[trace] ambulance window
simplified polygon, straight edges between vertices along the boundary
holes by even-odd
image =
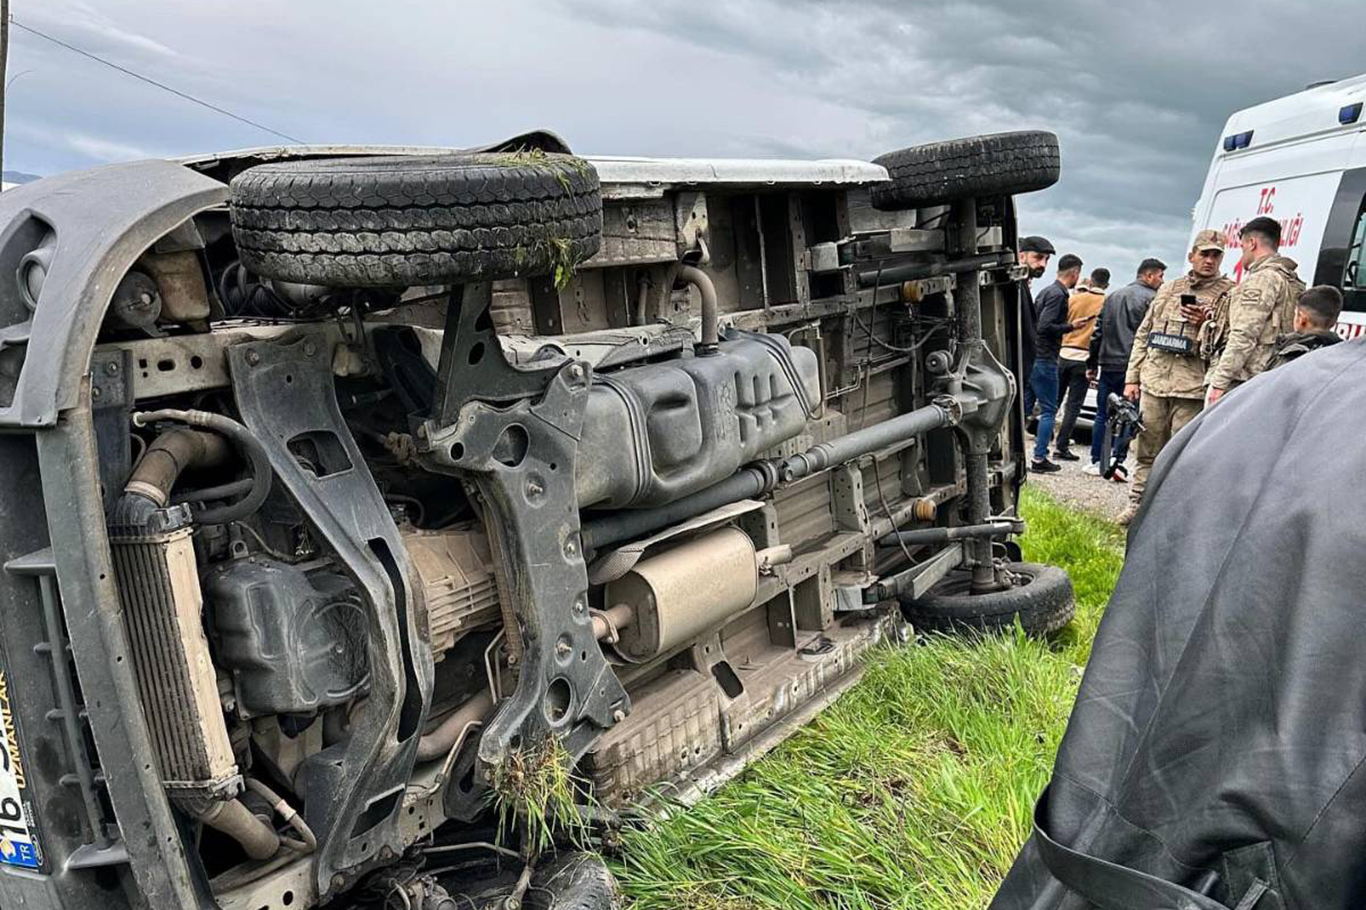
[[[1345,288],[1356,290],[1366,290],[1366,206],[1359,215],[1353,233],[1352,241],[1348,253],[1343,283]]]

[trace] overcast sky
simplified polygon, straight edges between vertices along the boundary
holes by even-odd
[[[211,4],[170,0],[11,0],[14,19],[304,141],[471,145],[540,126],[560,132],[579,153],[703,156],[870,158],[893,148],[962,135],[1026,128],[1054,130],[1062,139],[1063,179],[1051,190],[1021,197],[1021,231],[1049,235],[1060,252],[1072,251],[1126,280],[1147,254],[1180,266],[1201,181],[1228,115],[1239,108],[1363,70],[1361,0],[1245,0],[1237,4],[1089,0],[942,2],[934,0],[733,0],[714,4],[665,0],[501,0],[495,3],[234,0]],[[274,144],[277,137],[182,100],[13,28],[4,167],[43,175],[125,159]]]

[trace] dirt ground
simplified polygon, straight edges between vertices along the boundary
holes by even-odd
[[[1029,474],[1028,482],[1060,501],[1113,521],[1125,510],[1129,500],[1129,484],[1109,481],[1082,473],[1082,469],[1089,461],[1089,441],[1082,432],[1078,432],[1079,440],[1072,445],[1072,451],[1083,459],[1077,462],[1060,461],[1063,471],[1053,474]],[[1131,452],[1128,465],[1132,471],[1134,460]]]

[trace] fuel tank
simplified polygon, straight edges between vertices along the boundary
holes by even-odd
[[[576,487],[580,508],[648,507],[667,503],[726,478],[761,453],[801,433],[821,396],[816,352],[792,345],[782,336],[731,331],[712,355],[688,357],[595,375],[587,407],[577,462]]]

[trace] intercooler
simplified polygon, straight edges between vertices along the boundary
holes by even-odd
[[[126,626],[132,665],[164,786],[187,797],[215,797],[236,786],[238,773],[219,699],[217,681],[201,619],[202,600],[187,508],[183,506],[154,512],[146,524],[116,522],[111,528],[111,547],[115,576]]]

